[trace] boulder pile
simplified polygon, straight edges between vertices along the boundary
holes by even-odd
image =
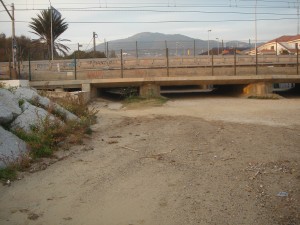
[[[20,157],[28,153],[28,149],[26,143],[15,135],[12,132],[21,129],[26,132],[30,132],[33,127],[39,127],[46,118],[51,121],[57,120],[57,114],[63,115],[66,121],[69,120],[80,120],[77,116],[73,114],[59,105],[53,102],[49,99],[38,94],[36,90],[28,87],[20,87],[13,89],[0,88],[0,168],[4,168],[9,163],[16,161]],[[51,112],[55,112],[55,115],[49,112],[48,108],[52,108]]]

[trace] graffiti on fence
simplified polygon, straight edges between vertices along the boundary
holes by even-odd
[[[87,77],[91,79],[94,79],[103,78],[103,71],[90,71],[88,72],[87,73]]]

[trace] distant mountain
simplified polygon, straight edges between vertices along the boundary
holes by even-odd
[[[143,32],[124,39],[115,40],[100,44],[96,46],[96,50],[106,52],[107,47],[110,52],[113,50],[118,54],[122,48],[124,54],[132,55],[136,55],[136,49],[137,47],[139,56],[145,55],[158,56],[164,55],[167,47],[170,55],[190,55],[194,54],[194,47],[196,50],[195,54],[198,55],[208,50],[208,44],[207,40],[195,39],[184,35],[178,34],[165,34],[159,33]],[[222,44],[214,40],[210,40],[209,44],[210,48],[214,48],[218,47],[218,43],[220,48]],[[233,41],[232,44],[230,41],[228,47],[238,43],[239,47],[244,47],[250,44],[242,42]]]

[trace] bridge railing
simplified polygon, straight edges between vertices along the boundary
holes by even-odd
[[[173,56],[145,58],[136,58],[124,55],[114,58],[86,59],[77,59],[45,61],[26,61],[20,62],[19,69],[19,77],[24,79],[37,80],[54,80],[77,79],[100,79],[109,78],[132,77],[146,77],[169,76],[175,76],[228,75],[244,75],[267,74],[285,74],[290,75],[295,74],[299,74],[299,60],[298,55],[260,55],[256,56],[246,55],[235,55],[185,56]],[[9,63],[0,63],[0,78],[10,79],[9,68]]]

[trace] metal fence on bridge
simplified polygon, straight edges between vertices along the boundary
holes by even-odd
[[[62,59],[33,61],[34,55],[23,56],[22,60],[18,60],[16,70],[12,70],[12,62],[4,62],[0,63],[0,79],[11,79],[48,80],[73,79],[100,79],[105,78],[128,77],[178,76],[221,75],[242,75],[265,74],[299,74],[299,59],[297,54],[293,55],[249,55],[245,54],[246,44],[239,44],[239,42],[224,45],[214,41],[211,44],[210,52],[206,50],[209,48],[202,43],[195,41],[185,42],[181,41],[157,42],[127,42],[115,44],[108,42],[99,46],[99,50],[104,52],[108,57],[104,58],[95,58],[83,59],[80,51],[75,51],[72,59]]]

